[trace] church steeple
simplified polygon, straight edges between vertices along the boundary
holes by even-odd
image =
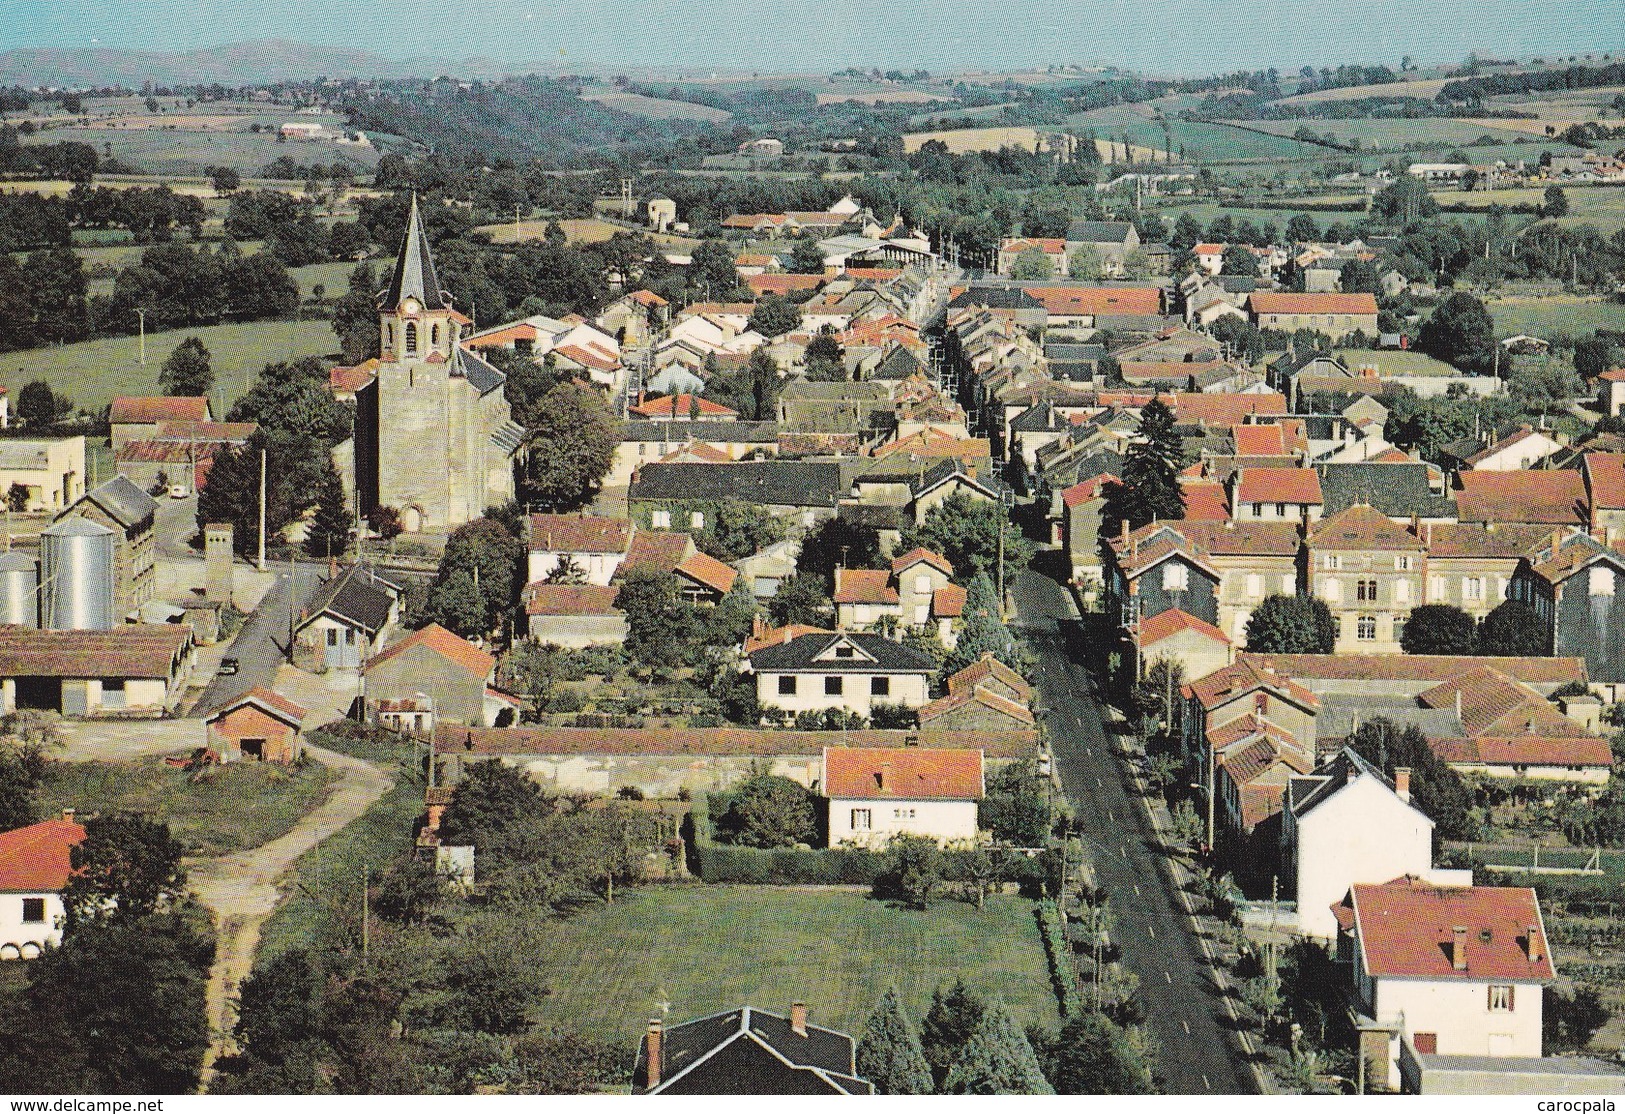
[[[407,298],[414,298],[421,308],[433,310],[451,309],[445,293],[439,285],[415,192],[412,196],[407,225],[400,246],[393,275],[381,308],[386,312],[398,310]]]

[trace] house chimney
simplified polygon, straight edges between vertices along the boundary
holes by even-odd
[[[662,1021],[658,1018],[649,1019],[646,1040],[646,1090],[653,1090],[662,1080],[663,1054],[662,1044],[663,1030]]]
[[[892,763],[888,761],[883,761],[877,773],[877,788],[882,791],[888,790],[888,782],[890,778]]]
[[[1411,771],[1410,767],[1397,767],[1394,772],[1394,785],[1396,794],[1403,800],[1407,802],[1411,801],[1411,792],[1410,787]]]
[[[338,575],[338,561],[336,556],[329,555],[329,579],[336,579]]]
[[[791,1004],[790,1019],[790,1024],[792,1032],[799,1036],[804,1038],[808,1036],[807,1023],[808,1014],[806,1004],[801,1001],[796,1001]]]
[[[1453,969],[1457,971],[1467,971],[1467,941],[1468,929],[1464,926],[1454,926],[1452,930],[1451,959]]]
[[[1527,926],[1527,942],[1528,958],[1531,963],[1539,963],[1543,957],[1541,946],[1540,931],[1539,925],[1533,924]]]

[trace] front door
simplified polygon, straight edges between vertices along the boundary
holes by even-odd
[[[240,740],[239,746],[241,755],[244,760],[255,761],[263,761],[265,756],[265,746],[266,740],[262,738],[245,738]]]

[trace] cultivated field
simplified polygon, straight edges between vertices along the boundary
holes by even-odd
[[[816,93],[818,105],[851,102],[855,102],[870,105],[885,103],[908,104],[924,104],[952,100],[948,93],[932,93],[914,89],[889,89],[865,92]]]
[[[1495,322],[1497,334],[1505,335],[1526,334],[1543,337],[1561,333],[1577,336],[1588,335],[1597,328],[1625,330],[1625,304],[1596,298],[1566,297],[1516,298],[1485,301]]]
[[[1428,99],[1434,99],[1446,83],[1455,78],[1426,78],[1375,85],[1360,86],[1302,93],[1280,99],[1274,103],[1287,105],[1331,101],[1355,100],[1373,97],[1390,98],[1410,97]]]
[[[806,1001],[815,1022],[855,1033],[887,987],[895,985],[916,1020],[925,1012],[933,989],[962,975],[970,987],[1003,999],[1021,1023],[1055,1023],[1057,1012],[1031,902],[1015,898],[994,898],[981,913],[966,904],[939,900],[926,912],[896,909],[856,892],[795,890],[786,888],[689,886],[641,889],[609,906],[590,908],[569,919],[544,925],[537,935],[537,964],[553,992],[536,1004],[539,1021],[562,1028],[632,1038],[669,1003],[671,1021],[701,1016],[746,1003],[782,1013],[794,999]]]
[[[1522,132],[1510,126],[1521,121],[1472,120],[1444,118],[1409,119],[1369,118],[1346,120],[1305,120],[1249,121],[1246,126],[1290,138],[1299,128],[1306,127],[1318,135],[1334,135],[1339,141],[1359,140],[1363,146],[1395,147],[1410,144],[1429,144],[1467,146],[1486,136],[1510,144]],[[1485,151],[1474,158],[1517,157]]]
[[[582,99],[596,102],[608,108],[653,119],[682,119],[716,123],[724,122],[732,118],[732,114],[724,110],[685,101],[653,98],[629,92],[585,93]]]
[[[215,399],[227,405],[245,391],[266,364],[311,355],[333,355],[339,347],[328,320],[254,322],[147,333],[147,365],[138,362],[138,337],[130,336],[104,338],[67,345],[10,352],[0,355],[0,382],[15,399],[23,384],[41,378],[71,398],[77,408],[98,410],[119,395],[158,395],[157,379],[163,361],[178,343],[190,336],[197,336],[210,351],[216,380]]]
[[[617,233],[635,231],[626,227],[595,219],[562,219],[557,221],[543,220],[523,220],[518,223],[517,241],[523,242],[544,239],[548,225],[555,223],[565,232],[568,244],[597,243],[609,240]],[[508,222],[478,227],[475,231],[488,233],[495,243],[516,243],[515,222]],[[658,234],[642,230],[638,230],[663,246],[687,250],[698,245],[699,241],[666,233]],[[618,203],[606,202],[606,209]]]
[[[1045,141],[1037,129],[1030,127],[988,127],[984,128],[954,129],[913,133],[904,136],[905,150],[909,153],[917,152],[926,142],[939,141],[945,144],[950,152],[956,154],[981,151],[995,151],[1009,147],[1030,151]]]

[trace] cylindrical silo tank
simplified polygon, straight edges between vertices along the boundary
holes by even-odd
[[[0,552],[0,624],[11,624],[34,628],[38,628],[38,564],[36,559],[18,551]]]
[[[67,630],[107,630],[113,628],[114,531],[84,517],[71,517],[58,522],[41,532],[41,568],[43,623],[44,629]]]

